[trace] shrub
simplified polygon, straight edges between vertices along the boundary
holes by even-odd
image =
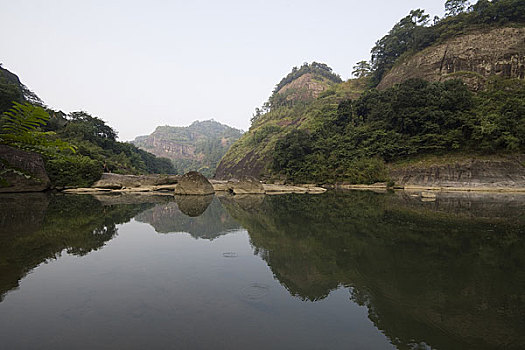
[[[100,179],[103,171],[103,166],[100,162],[84,156],[63,156],[58,158],[46,159],[46,164],[45,164],[48,175],[54,187],[72,186],[79,187],[89,187],[96,181]]]

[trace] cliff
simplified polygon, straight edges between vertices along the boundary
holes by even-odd
[[[525,155],[514,156],[482,158],[446,159],[436,158],[432,161],[411,162],[412,164],[392,166],[390,170],[390,177],[396,184],[408,187],[450,188],[480,190],[525,190]]]
[[[496,75],[508,78],[525,79],[525,28],[520,28],[499,28],[471,33],[451,38],[442,43],[427,48],[413,55],[400,59],[396,64],[383,78],[377,88],[383,90],[409,79],[418,78],[433,82],[461,78],[471,89],[476,91],[483,88],[488,77]]]
[[[177,169],[178,173],[185,173],[192,170],[199,171],[207,176],[212,176],[219,160],[226,152],[229,148],[241,135],[242,131],[217,122],[212,120],[201,122],[197,121],[186,127],[159,126],[151,135],[137,137],[132,143],[138,147],[151,153],[157,156],[167,158],[171,160]]]

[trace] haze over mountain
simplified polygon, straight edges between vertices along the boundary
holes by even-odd
[[[151,135],[143,136],[138,136],[132,143],[138,147],[157,156],[170,159],[173,163],[178,173],[182,174],[191,171],[198,171],[206,176],[210,177],[214,175],[217,164],[232,144],[242,135],[242,131],[217,122],[213,120],[203,121],[196,121],[187,127],[159,126]]]

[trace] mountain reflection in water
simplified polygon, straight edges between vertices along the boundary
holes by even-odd
[[[306,195],[193,197],[177,198],[170,196],[76,196],[33,194],[0,195],[0,301],[11,290],[16,289],[26,274],[43,262],[59,258],[62,252],[81,256],[100,249],[118,234],[117,226],[133,219],[149,224],[159,233],[187,232],[195,238],[212,240],[242,228],[246,229],[254,252],[264,260],[278,281],[291,295],[308,303],[322,301],[333,291],[342,288],[348,290],[349,301],[367,307],[369,320],[399,349],[429,348],[446,349],[479,348],[523,348],[525,344],[525,195],[440,194],[434,202],[423,202],[418,196],[402,193],[345,192],[311,196]],[[253,299],[268,292],[268,286],[255,283],[243,292]],[[235,252],[226,252],[226,257],[236,257]]]

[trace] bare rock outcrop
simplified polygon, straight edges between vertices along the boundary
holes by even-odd
[[[173,185],[177,183],[180,177],[177,175],[124,175],[109,173],[104,173],[99,181],[98,181],[91,187],[102,189],[115,189],[132,188],[145,187],[169,185]]]
[[[3,183],[0,187],[0,192],[36,192],[43,191],[49,188],[50,184],[50,180],[45,169],[44,161],[39,154],[28,152],[15,148],[3,145],[0,145],[0,177]]]
[[[216,191],[228,192],[232,194],[238,195],[247,194],[265,194],[265,189],[263,186],[263,184],[256,179],[251,177],[245,177],[241,179],[233,179],[226,181],[212,180],[212,185]]]
[[[525,165],[522,159],[497,159],[493,160],[477,159],[470,159],[447,164],[441,164],[424,166],[418,165],[414,165],[390,170],[390,178],[397,184],[405,186],[467,189],[508,190],[525,188]]]
[[[443,43],[431,46],[405,59],[394,66],[383,78],[377,89],[385,89],[412,78],[419,78],[433,82],[460,78],[473,90],[478,90],[483,88],[486,78],[493,75],[504,76],[502,77],[525,79],[525,28],[497,28],[492,30],[467,34],[449,39]]]
[[[215,193],[214,189],[212,185],[208,180],[208,179],[198,172],[193,171],[185,174],[186,175],[181,176],[174,190],[174,195],[209,195]]]

